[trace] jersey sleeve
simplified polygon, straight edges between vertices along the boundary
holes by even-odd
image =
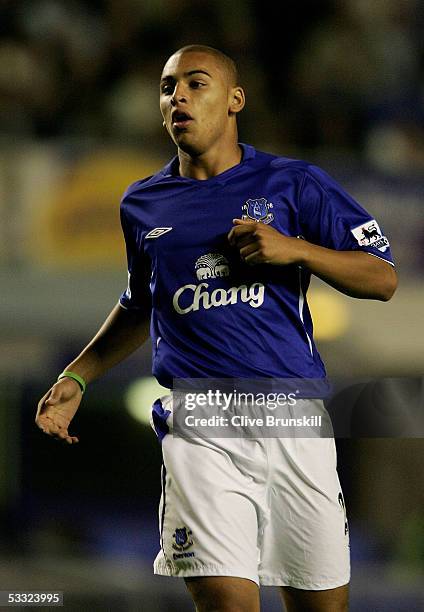
[[[333,179],[322,170],[310,165],[305,173],[300,195],[299,210],[299,221],[302,237],[313,243],[336,250],[361,250],[386,261],[390,264],[394,265],[389,242],[378,222]]]
[[[121,215],[121,224],[125,240],[127,257],[128,271],[128,282],[126,290],[121,294],[119,302],[124,309],[135,309],[149,313],[151,308],[151,297],[149,285],[151,270],[150,262],[147,256],[143,253],[142,246],[137,239],[134,229],[128,221],[124,210],[121,205],[120,217]]]

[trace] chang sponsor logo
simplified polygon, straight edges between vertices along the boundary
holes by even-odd
[[[215,253],[209,253],[202,256],[196,261],[195,266],[196,275],[198,280],[202,280],[210,278],[226,277],[229,276],[229,267],[227,259],[223,255]]]
[[[194,311],[198,311],[201,307],[207,310],[213,307],[227,306],[232,304],[236,304],[239,300],[242,302],[247,303],[253,308],[257,308],[263,304],[264,298],[264,285],[261,283],[254,283],[250,286],[244,285],[237,287],[232,287],[228,289],[220,288],[215,289],[210,293],[206,290],[210,287],[208,283],[201,283],[198,285],[188,284],[178,289],[175,293],[173,299],[173,306],[177,313],[182,314],[187,314]],[[189,302],[186,306],[182,307],[182,302]]]
[[[209,283],[204,282],[197,284],[187,284],[177,289],[173,297],[173,307],[177,313],[183,315],[197,311],[201,308],[206,310],[217,307],[233,305],[239,302],[246,303],[253,308],[258,308],[263,304],[265,287],[262,283],[256,282],[249,286],[245,284],[235,287],[225,288],[219,287],[209,291]],[[230,276],[230,270],[228,260],[222,255],[218,253],[209,253],[198,258],[195,264],[195,271],[197,280],[202,281],[206,279],[218,279]]]

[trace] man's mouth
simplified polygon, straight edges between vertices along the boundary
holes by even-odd
[[[183,129],[187,127],[189,123],[189,122],[193,120],[191,116],[187,113],[183,112],[174,112],[172,115],[172,126],[177,128],[179,129]]]

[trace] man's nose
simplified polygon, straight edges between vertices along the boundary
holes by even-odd
[[[171,98],[171,103],[174,107],[177,103],[182,102],[187,102],[187,92],[186,88],[183,84],[179,83],[175,86],[174,92]]]

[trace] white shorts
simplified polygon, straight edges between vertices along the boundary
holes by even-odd
[[[184,439],[165,432],[158,416],[155,429],[163,439],[162,493],[159,511],[161,549],[154,562],[154,572],[161,575],[185,577],[208,576],[231,576],[249,579],[258,584],[288,586],[308,590],[330,589],[347,584],[350,578],[349,539],[344,502],[336,469],[336,452],[333,438],[198,438]],[[165,420],[168,411],[172,412],[172,397],[168,396],[155,403]],[[316,409],[325,410],[321,401],[312,399]]]

